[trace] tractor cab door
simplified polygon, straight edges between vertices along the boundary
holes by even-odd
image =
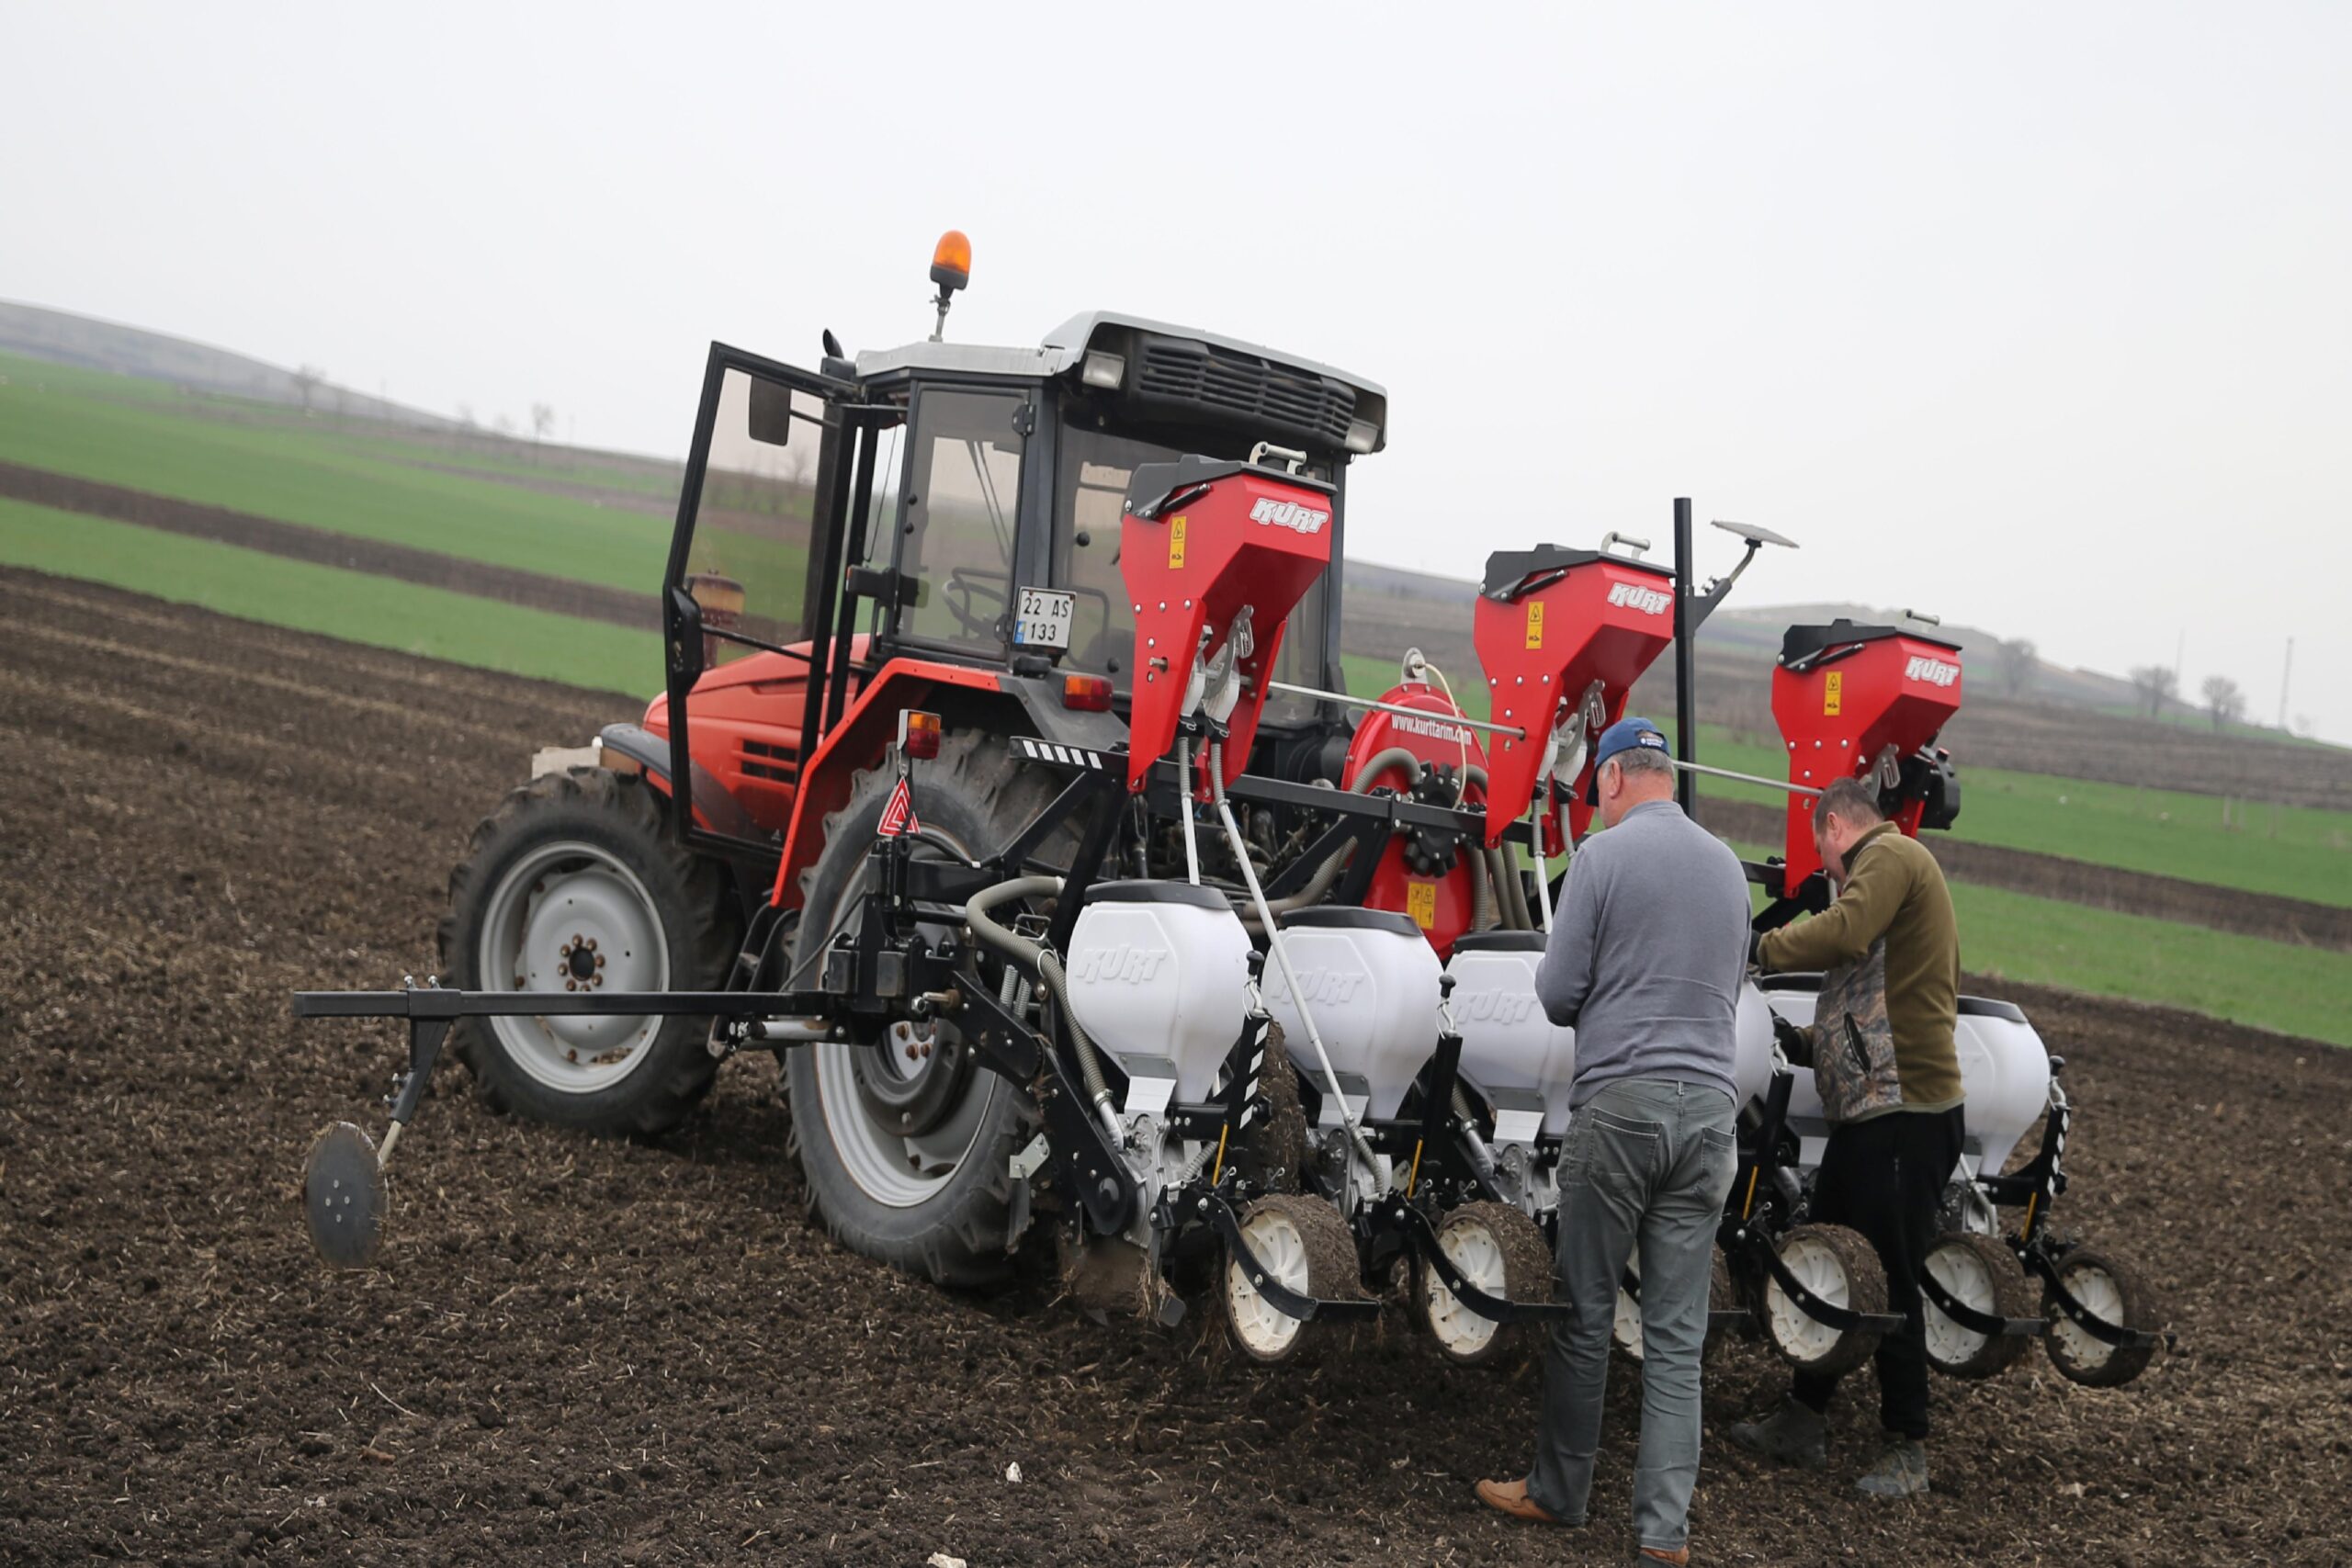
[[[825,729],[825,703],[841,699],[834,666],[848,653],[839,597],[844,561],[857,558],[874,473],[876,446],[897,415],[860,405],[857,385],[713,344],[684,475],[662,594],[671,777],[695,785],[671,791],[678,832],[686,842],[722,853],[764,859],[778,851],[756,820],[780,810]],[[711,810],[713,786],[760,810]]]

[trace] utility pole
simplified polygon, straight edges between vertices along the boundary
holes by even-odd
[[[2288,731],[2289,691],[2291,674],[2293,639],[2290,636],[2286,640],[2285,658],[2282,678],[2278,715],[2278,728],[2283,732]]]

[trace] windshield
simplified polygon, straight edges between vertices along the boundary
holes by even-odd
[[[1053,534],[1053,581],[1077,596],[1071,646],[1063,668],[1110,674],[1120,695],[1127,694],[1136,626],[1118,564],[1123,505],[1133,469],[1142,463],[1171,462],[1183,454],[1177,448],[1073,423],[1063,424]],[[1290,617],[1277,661],[1275,679],[1297,684],[1322,685],[1320,663],[1329,572],[1306,592]],[[1265,705],[1264,718],[1272,722],[1299,722],[1312,716],[1312,702],[1277,694]]]

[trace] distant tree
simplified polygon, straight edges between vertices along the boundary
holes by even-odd
[[[2153,718],[2159,716],[2165,703],[2171,700],[2177,691],[2177,677],[2170,666],[2146,665],[2130,671],[2129,678],[2147,716]]]
[[[293,372],[292,378],[306,414],[311,410],[314,394],[326,379],[326,373],[316,366],[304,365]]]
[[[2023,694],[2030,686],[2038,665],[2038,648],[2031,639],[2013,638],[1999,642],[1996,650],[2001,685],[2007,695],[2017,696]]]
[[[534,402],[530,410],[530,420],[535,441],[543,441],[553,428],[555,422],[555,412],[550,406],[543,402]]]
[[[2217,730],[2240,718],[2245,711],[2246,702],[2244,693],[2233,679],[2219,674],[2207,677],[2200,688],[2204,705]]]

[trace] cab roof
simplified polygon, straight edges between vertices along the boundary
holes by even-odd
[[[1136,332],[1204,344],[1226,351],[1250,355],[1301,372],[1337,380],[1385,404],[1386,391],[1379,383],[1312,360],[1216,333],[1122,312],[1094,311],[1076,315],[1047,333],[1040,344],[1033,348],[953,343],[921,342],[856,355],[855,367],[860,380],[911,370],[939,370],[967,374],[1032,377],[1057,375],[1079,367],[1088,350],[1104,337],[1123,332]]]

